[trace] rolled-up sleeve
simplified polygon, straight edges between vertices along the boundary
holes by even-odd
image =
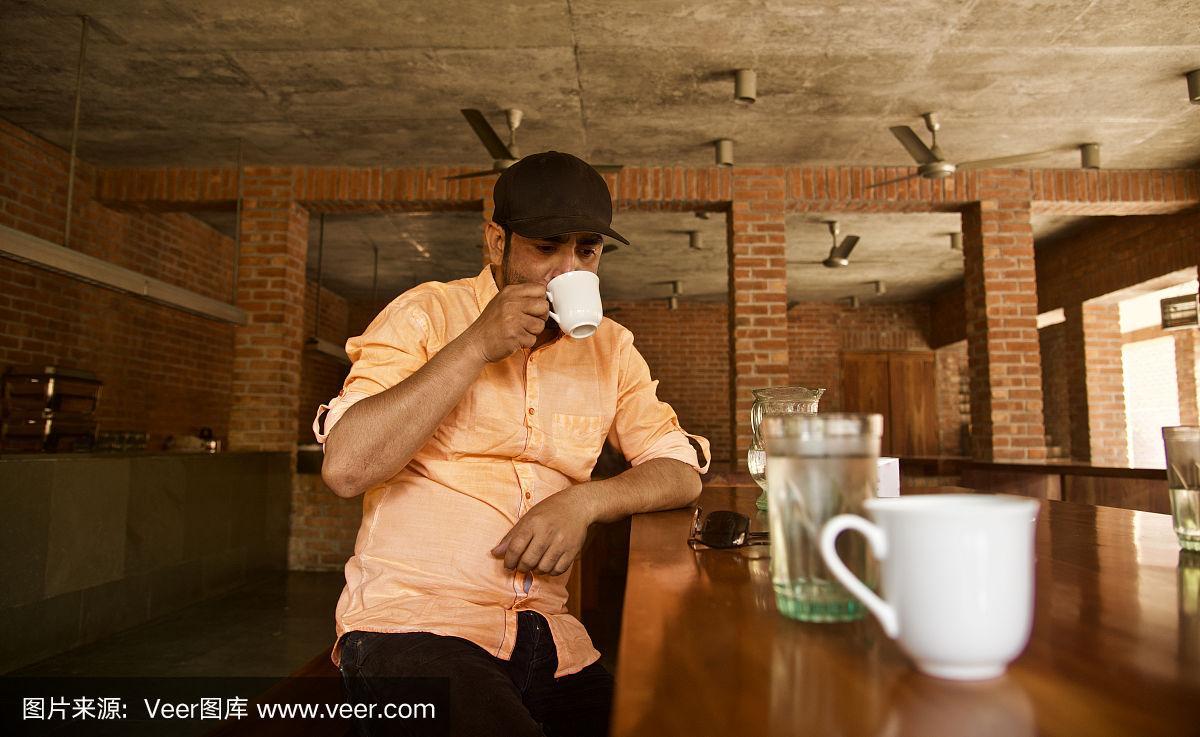
[[[345,348],[352,365],[349,373],[339,394],[327,403],[320,405],[313,423],[314,435],[322,447],[335,424],[353,404],[395,386],[421,368],[428,360],[428,350],[431,327],[428,311],[417,300],[401,298],[389,305],[371,323],[363,334],[349,339]]]
[[[674,410],[666,403],[659,400],[656,392],[658,381],[651,379],[649,368],[645,360],[633,345],[631,334],[626,333],[622,338],[617,405],[609,440],[633,466],[658,458],[671,458],[688,464],[701,474],[708,470],[711,460],[709,441],[703,437],[684,431]],[[705,457],[702,466],[695,450],[689,442],[689,438],[696,441]]]

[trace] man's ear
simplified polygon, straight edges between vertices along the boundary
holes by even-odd
[[[502,227],[493,221],[489,220],[484,224],[484,248],[490,264],[498,267],[502,265],[504,246],[504,232]]]

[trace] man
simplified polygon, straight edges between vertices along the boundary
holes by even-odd
[[[591,523],[617,520],[635,513],[684,506],[699,496],[701,465],[689,437],[708,455],[707,440],[683,432],[671,407],[657,400],[654,382],[627,329],[605,319],[591,338],[571,339],[548,318],[547,283],[560,274],[579,269],[597,272],[605,234],[628,244],[611,226],[611,198],[602,176],[578,158],[553,151],[526,157],[501,174],[494,188],[495,212],[484,233],[490,264],[475,278],[419,285],[395,299],[346,350],[354,363],[340,395],[320,409],[313,428],[325,450],[323,480],[337,495],[348,498],[365,493],[363,519],[336,613],[337,642],[333,653],[353,698],[383,698],[370,687],[370,678],[428,676],[450,679],[453,733],[478,735],[606,734],[613,684],[583,626],[565,611],[566,581]],[[633,465],[611,480],[589,480],[606,437]]]

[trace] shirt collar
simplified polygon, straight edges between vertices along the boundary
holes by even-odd
[[[472,280],[472,285],[475,295],[478,308],[482,311],[487,304],[498,294],[498,288],[494,279],[490,265],[485,265],[479,275]]]

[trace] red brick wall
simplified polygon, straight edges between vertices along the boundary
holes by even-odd
[[[787,312],[789,337],[788,384],[826,390],[819,403],[819,411],[835,411],[841,409],[841,356],[843,338],[840,328],[840,320],[843,310],[839,305],[832,303],[804,302],[791,307]]]
[[[1068,320],[1062,327],[1065,336],[1061,345],[1061,360],[1055,356],[1043,376],[1059,378],[1065,393],[1052,399],[1047,386],[1046,423],[1053,444],[1063,431],[1062,396],[1070,396],[1069,451],[1072,458],[1104,464],[1127,464],[1120,341],[1114,308],[1085,302],[1163,275],[1197,266],[1197,234],[1200,230],[1200,212],[1192,211],[1169,215],[1100,217],[1072,235],[1039,246],[1036,254],[1039,310],[1044,311],[1064,307]],[[1194,392],[1192,402],[1181,394],[1181,416],[1194,412]],[[1184,345],[1183,363],[1193,355]]]
[[[5,259],[0,259],[0,367],[46,363],[94,371],[105,383],[97,415],[100,430],[139,430],[149,432],[151,448],[159,446],[166,435],[193,434],[202,426],[210,426],[218,437],[227,437],[229,418],[234,327],[222,324]],[[114,211],[92,200],[93,168],[80,161],[76,169],[71,248],[216,299],[230,300],[233,242],[189,215]],[[65,217],[67,154],[54,146],[0,120],[0,223],[61,245]]]
[[[230,413],[230,447],[239,450],[295,450],[296,410],[300,402],[301,360],[305,306],[305,269],[308,239],[309,212],[293,199],[293,172],[287,167],[246,167],[244,175],[238,289],[238,303],[246,312],[246,324],[236,329],[232,384],[233,403]]]
[[[836,303],[802,302],[788,310],[789,346],[789,369],[788,382],[813,388],[827,388],[820,404],[821,411],[838,411],[843,409],[841,383],[841,354],[845,351],[888,351],[929,350],[930,308],[926,303],[874,305],[851,308]]]
[[[349,365],[307,346],[302,357],[302,372],[297,427],[297,436],[299,444],[310,444],[316,442],[310,427],[318,407],[339,393],[349,369]],[[340,347],[344,346],[348,336],[347,329],[349,310],[346,300],[327,289],[322,290],[320,332],[316,332],[317,287],[314,282],[307,282],[304,333],[305,339],[315,335]]]
[[[1103,217],[1069,237],[1039,246],[1036,255],[1039,311],[1043,312],[1099,297],[1162,275],[1197,266],[1200,225],[1200,209],[1171,215]]]
[[[785,210],[787,205],[787,170],[783,167],[738,167],[733,170],[732,199],[727,221],[730,320],[727,328],[732,337],[729,420],[733,425],[732,451],[738,470],[744,469],[751,438],[749,411],[753,401],[752,389],[787,382],[789,353],[787,315],[786,234]]]
[[[981,171],[976,178],[979,200],[963,210],[965,315],[972,391],[972,457],[983,460],[1010,461],[1034,461],[1046,458],[1040,363],[1037,329],[1037,289],[1030,205],[1031,197],[1029,172],[1017,170]]]
[[[1172,332],[1175,342],[1176,372],[1178,387],[1180,422],[1185,425],[1194,425],[1200,422],[1200,408],[1197,401],[1197,377],[1196,330],[1177,330]]]
[[[869,306],[853,309],[843,306],[839,322],[843,337],[842,342],[844,351],[896,351],[929,349],[930,313],[928,305],[923,303]]]
[[[967,359],[967,345],[965,339],[936,349],[937,393],[937,408],[940,452],[945,455],[964,456],[969,452],[970,386]]]
[[[1065,323],[1060,323],[1039,329],[1039,339],[1041,352],[1044,400],[1044,417],[1048,457],[1057,458],[1071,458],[1070,382],[1068,368]]]
[[[1076,458],[1098,464],[1122,466],[1128,463],[1122,353],[1122,340],[1117,305],[1085,303],[1082,308],[1086,401],[1086,441],[1090,446],[1088,456],[1083,456],[1081,444],[1073,443],[1073,453]],[[1075,316],[1072,310],[1066,310],[1068,325]]]
[[[620,309],[611,318],[631,331],[635,339],[635,346],[647,361],[653,378],[659,381],[658,396],[675,410],[685,430],[710,439],[714,463],[729,463],[732,452],[728,412],[729,402],[729,362],[728,305],[723,303],[680,302],[677,310],[669,310],[665,300],[631,302],[608,302],[605,307]]]
[[[288,558],[288,569],[295,570],[341,571],[346,561],[352,554],[363,511],[363,496],[346,499],[337,496],[325,486],[319,474],[298,473],[293,476],[292,500]]]

